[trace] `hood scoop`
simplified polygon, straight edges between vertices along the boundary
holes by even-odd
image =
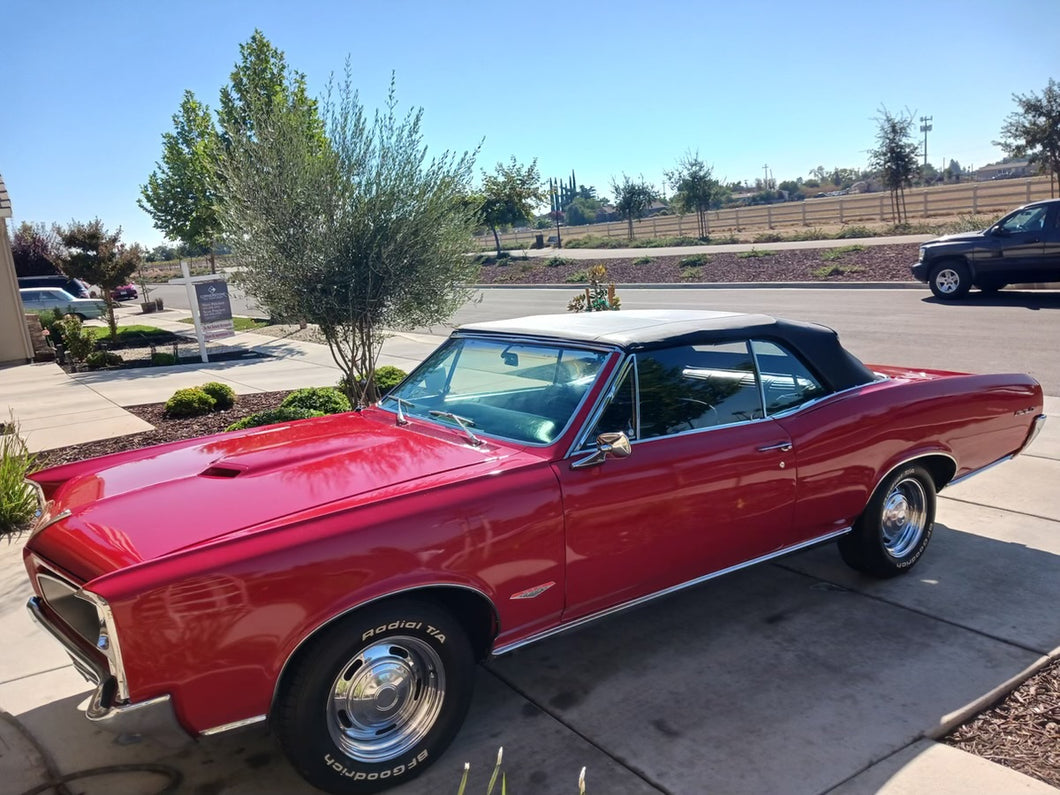
[[[245,472],[245,468],[235,466],[228,464],[222,463],[213,465],[199,473],[200,477],[216,478],[223,479],[232,479],[237,477]]]

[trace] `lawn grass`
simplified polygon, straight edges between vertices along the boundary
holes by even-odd
[[[269,321],[264,319],[235,316],[232,318],[234,331],[239,332],[250,331],[270,325]],[[184,318],[179,321],[189,325],[193,324],[193,318]]]

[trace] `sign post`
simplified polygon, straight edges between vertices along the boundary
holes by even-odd
[[[205,341],[234,335],[231,306],[227,284],[222,277],[215,275],[191,277],[186,260],[181,260],[181,270],[186,288],[199,347],[201,360],[205,363],[209,361]]]

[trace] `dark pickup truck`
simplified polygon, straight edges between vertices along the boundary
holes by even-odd
[[[920,245],[918,262],[911,266],[912,276],[928,284],[936,297],[945,300],[961,298],[974,286],[985,292],[995,292],[1010,284],[1060,282],[1060,198],[1028,204],[1013,211],[983,231],[945,236]]]

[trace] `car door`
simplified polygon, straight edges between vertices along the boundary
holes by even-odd
[[[977,283],[1012,284],[1038,280],[1044,252],[1045,226],[1048,207],[1044,205],[1034,205],[1019,209],[993,226],[984,240],[985,246],[973,253]]]
[[[1054,203],[1049,208],[1049,214],[1046,220],[1043,239],[1044,248],[1042,258],[1043,264],[1038,281],[1060,282],[1060,203]]]
[[[747,342],[710,346],[683,346],[639,353],[629,360],[610,397],[590,421],[591,429],[579,449],[555,467],[562,491],[567,538],[567,595],[564,621],[578,618],[700,577],[773,552],[787,543],[795,495],[795,473],[789,438],[780,425],[764,417],[762,395]],[[587,465],[599,433],[623,431],[631,440],[631,454]]]

